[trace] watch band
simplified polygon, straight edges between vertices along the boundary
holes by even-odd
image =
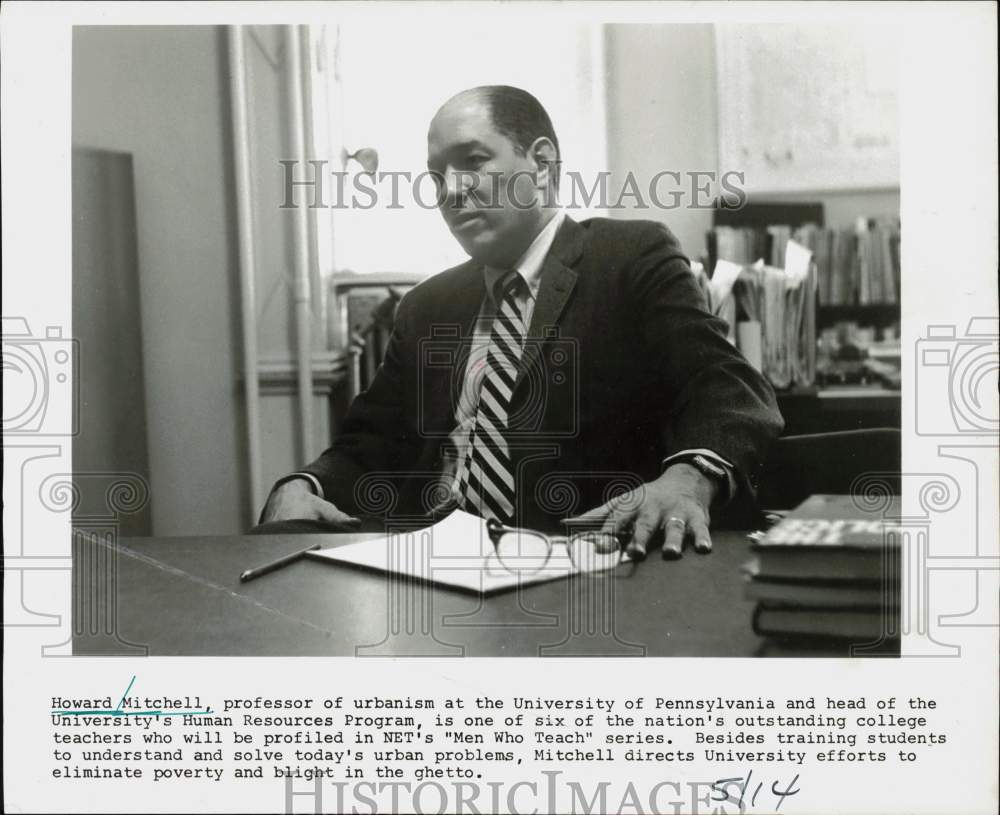
[[[728,475],[722,467],[700,454],[693,454],[689,456],[684,456],[673,459],[672,463],[680,462],[687,463],[699,470],[703,475],[718,481],[722,481],[727,480]]]

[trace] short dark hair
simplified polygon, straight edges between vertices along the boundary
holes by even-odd
[[[522,154],[526,154],[533,142],[542,136],[550,140],[556,149],[556,164],[554,168],[554,182],[558,188],[560,165],[560,152],[559,143],[550,118],[542,104],[530,93],[520,88],[504,85],[491,85],[474,88],[470,91],[482,97],[488,106],[493,125],[498,132],[510,139]]]

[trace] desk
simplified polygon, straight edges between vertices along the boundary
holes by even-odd
[[[751,632],[752,603],[744,600],[740,566],[750,558],[749,541],[742,532],[716,532],[714,553],[704,557],[688,551],[680,561],[663,561],[657,551],[641,565],[625,565],[603,576],[570,578],[484,598],[340,565],[303,560],[247,583],[238,581],[240,572],[317,541],[328,547],[378,536],[372,533],[311,536],[299,535],[163,538],[126,538],[115,544],[87,543],[74,545],[74,654],[228,656],[848,656],[847,644],[833,644],[820,651],[779,651]]]
[[[785,421],[784,435],[797,435],[874,428],[901,428],[901,392],[873,386],[831,386],[824,388],[808,388],[779,392],[777,398],[779,409]]]

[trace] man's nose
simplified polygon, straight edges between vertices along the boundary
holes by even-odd
[[[444,192],[446,203],[456,203],[460,205],[464,202],[465,197],[475,190],[476,175],[466,170],[450,169],[444,173]]]

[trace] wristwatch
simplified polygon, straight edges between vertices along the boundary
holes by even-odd
[[[679,463],[684,463],[693,467],[706,477],[718,483],[721,491],[728,492],[729,478],[728,472],[719,464],[707,457],[697,453],[692,453],[685,455],[681,455],[670,459],[667,466]]]
[[[721,481],[727,480],[727,473],[721,466],[700,454],[696,454],[688,458],[679,459],[690,464],[700,471],[704,475],[709,478]]]

